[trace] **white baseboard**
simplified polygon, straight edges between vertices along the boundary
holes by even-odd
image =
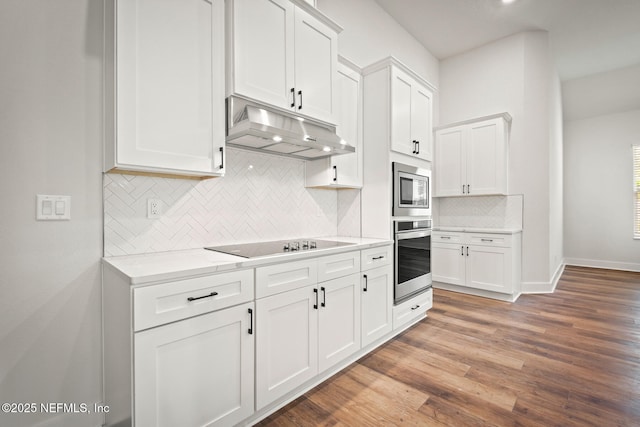
[[[628,271],[636,272],[640,272],[640,263],[631,263],[614,261],[598,260],[575,258],[566,258],[564,262],[568,265],[597,268]]]
[[[550,281],[548,282],[522,282],[522,294],[536,294],[553,293],[562,274],[567,263],[563,260],[558,266]]]

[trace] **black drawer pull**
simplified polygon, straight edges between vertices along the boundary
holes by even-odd
[[[210,294],[198,297],[189,297],[188,296],[187,301],[191,302],[193,301],[211,297],[218,295],[218,293],[216,292],[211,292]]]
[[[411,308],[412,311],[417,309],[421,306],[419,304]]]
[[[250,307],[248,310],[248,312],[250,316],[250,323],[248,331],[248,334],[253,334],[253,311]]]
[[[363,274],[364,282],[365,280],[363,291],[366,292],[368,291],[368,278],[366,274],[364,276]]]
[[[481,239],[482,242],[493,242],[493,239],[483,239],[485,238]]]
[[[380,256],[374,257],[373,256],[372,260],[378,260],[383,259],[386,257],[383,255]]]

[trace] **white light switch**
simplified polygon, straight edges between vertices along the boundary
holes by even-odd
[[[36,206],[36,220],[70,220],[70,196],[54,195],[37,195]]]

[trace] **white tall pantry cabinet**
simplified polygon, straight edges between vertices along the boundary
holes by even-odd
[[[364,183],[361,196],[362,204],[362,235],[367,236],[392,238],[392,176],[391,163],[395,161],[431,170],[432,150],[432,105],[435,88],[425,80],[395,58],[391,57],[364,68],[364,149],[365,153],[364,168]]]
[[[224,83],[225,79],[224,56],[224,0],[168,0],[161,2],[153,0],[106,0],[105,5],[105,118],[104,171],[131,172],[207,177],[224,175],[225,126]]]

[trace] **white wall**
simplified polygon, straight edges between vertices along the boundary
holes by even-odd
[[[565,185],[565,256],[569,264],[640,271],[640,240],[633,240],[633,199],[631,149],[631,144],[640,144],[640,109],[630,111],[565,122],[565,159],[564,163]]]
[[[640,64],[634,66],[563,82],[562,89],[565,115],[564,132],[564,208],[565,212],[564,233],[564,249],[567,263],[572,264],[640,271],[640,240],[633,240],[632,197],[631,144],[640,144]]]
[[[3,0],[0,4],[0,151],[0,193],[2,197],[0,222],[0,402],[71,403],[93,403],[101,400],[101,332],[100,259],[102,252],[101,183],[101,110],[102,2],[98,0]],[[50,414],[14,415],[0,412],[0,426],[24,426],[49,421],[48,425],[81,426],[100,425],[100,417],[82,414]],[[35,222],[35,194],[59,194],[71,196],[71,220],[60,222]]]
[[[554,195],[550,196],[550,179],[558,179],[558,148],[561,144],[557,125],[561,122],[561,111],[553,106],[559,105],[560,90],[550,62],[548,36],[546,32],[525,32],[508,37],[442,61],[440,72],[440,123],[444,124],[507,111],[513,118],[511,129],[509,171],[509,194],[524,194],[523,243],[523,291],[546,290],[550,288],[553,273],[560,264],[561,240],[555,236],[552,244],[550,236],[553,230],[554,236],[561,235],[562,213],[558,208],[558,191],[556,186]],[[553,199],[553,210],[550,204]]]
[[[404,29],[373,0],[317,0],[317,8],[333,19],[345,29],[339,34],[339,53],[361,67],[365,67],[389,56],[394,56],[436,87],[439,87],[439,61]]]

